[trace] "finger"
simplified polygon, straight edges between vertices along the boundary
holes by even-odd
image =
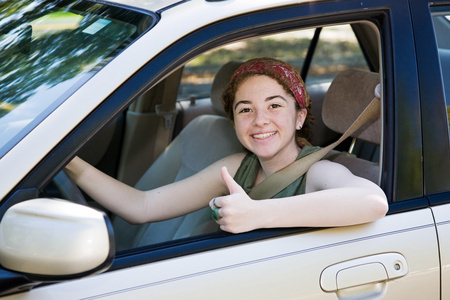
[[[244,193],[244,191],[240,185],[236,183],[236,182],[233,178],[229,173],[226,167],[222,167],[221,172],[222,178],[224,181],[228,189],[230,194],[239,193]]]
[[[211,217],[214,221],[218,222],[221,218],[220,213],[219,215],[219,210],[221,209],[217,208],[214,208],[216,209],[211,210]]]
[[[220,206],[217,201],[218,201],[218,198],[213,198],[209,203],[209,205],[211,209],[220,208]]]

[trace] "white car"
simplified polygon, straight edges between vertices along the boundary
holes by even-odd
[[[450,101],[450,2],[441,0],[343,0],[337,1],[251,0],[116,0],[112,1],[50,0],[15,0],[0,2],[0,296],[5,299],[415,299],[450,299],[450,157],[447,106]],[[339,137],[374,96],[372,88],[381,83],[381,116],[331,152],[326,158],[346,165],[351,171],[380,185],[389,199],[389,215],[369,224],[336,228],[306,228],[264,229],[233,235],[219,230],[206,208],[186,216],[153,224],[131,225],[101,207],[76,187],[63,168],[76,154],[113,177],[144,190],[185,178],[224,156],[242,150],[221,107],[220,96],[236,65],[250,58],[263,56],[280,58],[298,68],[310,91],[315,119],[312,144],[326,146]]]

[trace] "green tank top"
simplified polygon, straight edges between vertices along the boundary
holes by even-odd
[[[257,156],[252,153],[248,153],[244,158],[233,179],[243,188],[246,193],[249,193],[254,185],[259,171],[261,167],[260,163]],[[305,175],[302,175],[296,180],[288,186],[273,197],[274,198],[279,198],[286,197],[303,194],[305,193],[305,183],[306,185]],[[320,149],[321,148],[317,146],[313,146],[305,145],[297,158],[297,160]]]

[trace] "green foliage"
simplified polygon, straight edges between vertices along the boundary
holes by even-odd
[[[0,4],[0,15],[8,26],[0,31],[0,118],[8,113],[16,107],[34,96],[39,95],[42,99],[57,98],[83,76],[89,72],[97,70],[108,62],[104,59],[115,50],[134,33],[135,26],[118,25],[110,21],[100,34],[89,34],[84,32],[101,19],[95,13],[80,15],[70,12],[65,8],[58,8],[48,5],[44,9],[29,1],[12,1],[11,7],[5,7],[3,3]],[[58,89],[50,90],[58,85],[62,86]]]
[[[184,99],[194,95],[198,97],[208,97],[211,84],[215,74],[221,66],[230,61],[235,61],[242,62],[254,57],[272,57],[281,59],[289,63],[300,72],[303,66],[304,62],[311,40],[308,38],[255,38],[205,53],[196,58],[186,65],[184,70],[181,87],[179,91],[179,97]],[[308,83],[329,81],[334,77],[336,73],[350,67],[353,68],[366,68],[367,64],[362,54],[355,37],[353,40],[341,40],[325,39],[321,38],[315,50],[312,63],[308,73]]]
[[[243,42],[233,47],[221,48],[217,50],[206,53],[193,60],[189,65],[190,68],[200,67],[206,70],[220,66],[229,61],[243,61],[255,57],[262,57],[266,56],[283,58],[284,60],[299,64],[303,61],[298,61],[299,57],[305,57],[307,49],[310,40],[305,38],[303,39],[284,40],[268,39],[254,39]]]
[[[270,57],[279,58],[293,65],[297,70],[301,70],[310,42],[308,38],[282,40],[271,38],[265,38],[263,39],[252,39],[233,46],[223,48],[203,54],[192,61],[185,67],[185,76],[205,77],[212,76],[217,70],[221,66],[230,61],[244,61],[251,58],[265,56]],[[330,69],[336,69],[335,66],[344,65],[358,66],[359,65],[366,65],[358,44],[348,41],[333,41],[321,40],[318,44],[313,59],[314,64],[311,70],[312,73],[323,73]]]

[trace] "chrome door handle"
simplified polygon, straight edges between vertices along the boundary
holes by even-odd
[[[332,265],[323,270],[320,279],[320,284],[322,289],[327,292],[334,292],[343,289],[361,285],[386,281],[405,276],[408,272],[408,267],[405,257],[398,253],[384,253],[351,260]]]

